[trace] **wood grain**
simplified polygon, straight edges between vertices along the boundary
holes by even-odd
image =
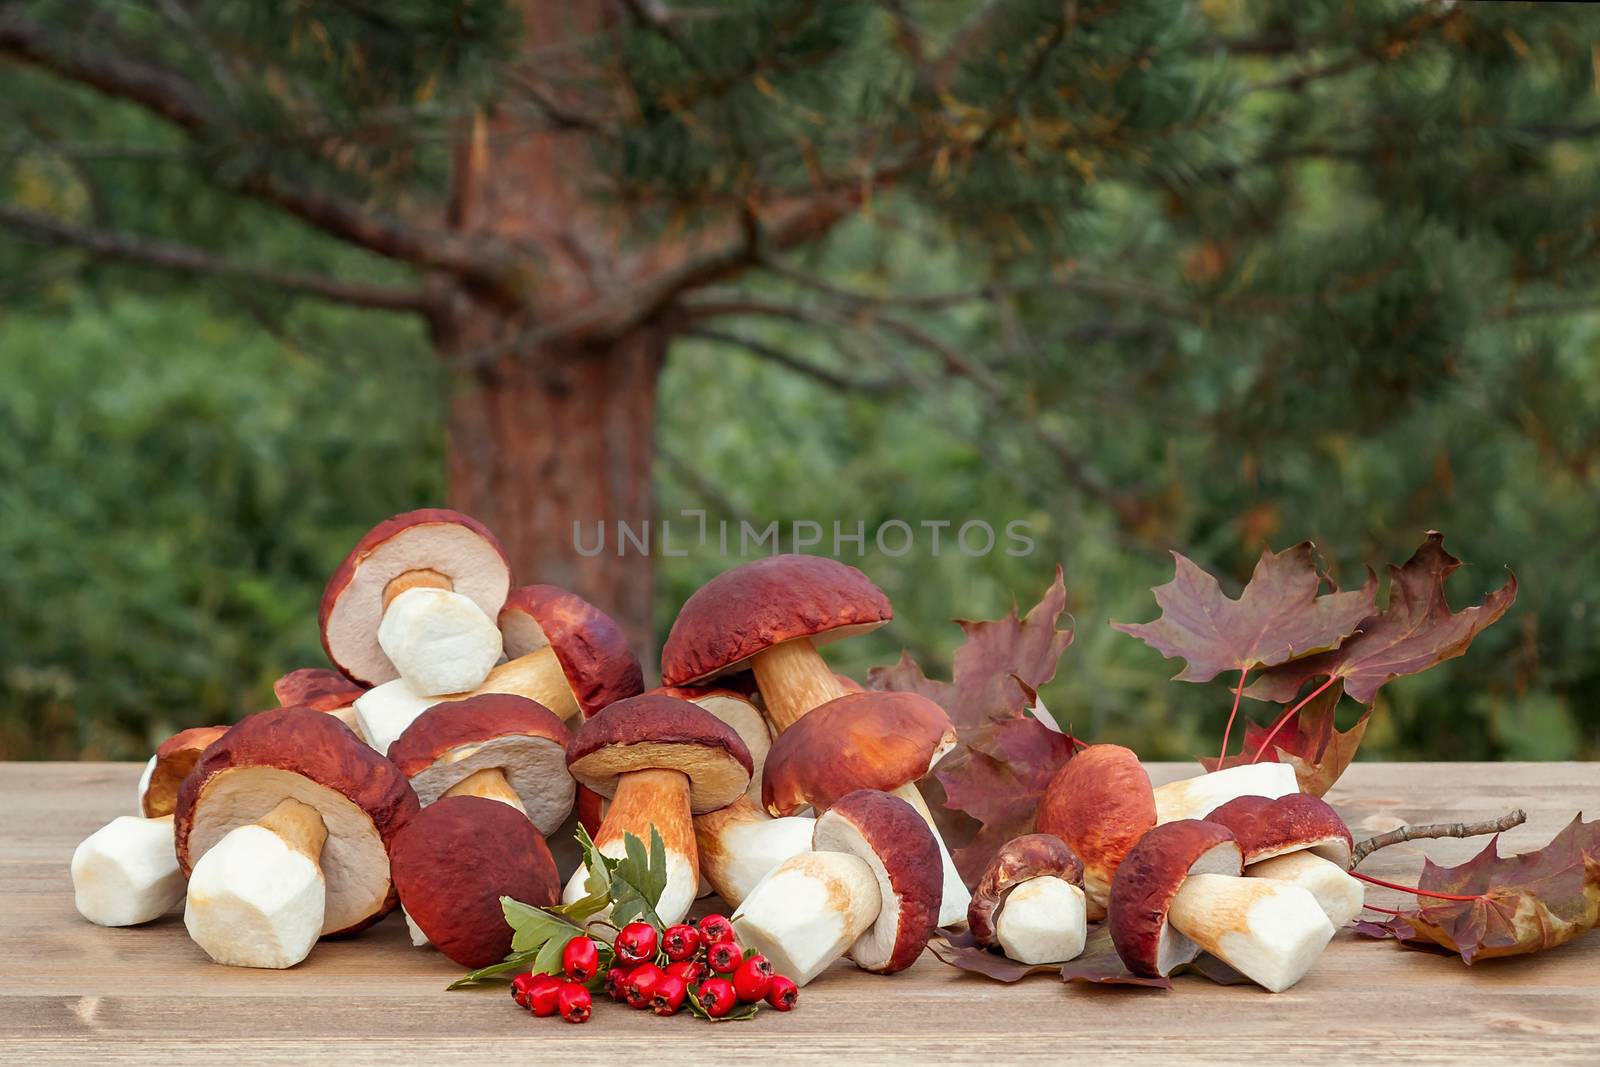
[[[803,991],[800,1009],[787,1016],[767,1011],[751,1023],[711,1026],[686,1018],[665,1020],[602,1003],[584,1028],[531,1017],[513,1006],[502,990],[444,993],[457,970],[434,951],[411,949],[398,916],[352,940],[321,943],[307,962],[285,973],[215,967],[186,937],[178,912],[145,927],[109,931],[85,923],[73,909],[67,863],[75,843],[113,816],[130,811],[137,765],[0,763],[0,1063],[115,1060],[133,1063],[226,1059],[236,1063],[338,1061],[344,1064],[542,1061],[597,1062],[611,1058],[598,1043],[636,1034],[650,1042],[630,1047],[662,1062],[978,1063],[1171,1061],[1293,1064],[1384,1062],[1600,1063],[1600,933],[1531,959],[1492,961],[1475,966],[1341,933],[1306,980],[1280,996],[1183,977],[1170,992],[1066,986],[1044,975],[1008,988],[956,972],[926,956],[910,971],[891,978],[868,976],[843,963]],[[1486,818],[1523,806],[1530,820],[1505,838],[1508,851],[1542,844],[1581,808],[1600,809],[1600,764],[1356,764],[1330,797],[1360,837],[1400,823]],[[1396,846],[1374,856],[1362,869],[1398,880],[1415,878],[1423,852],[1448,863],[1465,859],[1484,842],[1438,841]],[[1192,773],[1188,766],[1152,765],[1157,782]],[[1400,894],[1374,889],[1372,903],[1396,905]]]

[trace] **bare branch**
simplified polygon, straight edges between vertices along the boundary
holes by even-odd
[[[423,311],[428,306],[424,291],[345,281],[327,276],[234,262],[192,246],[81,227],[41,214],[0,205],[0,227],[12,230],[28,240],[80,248],[110,260],[143,264],[181,273],[236,278],[352,306],[378,310]]]
[[[759,339],[706,327],[693,327],[680,331],[680,335],[740,348],[762,359],[814,380],[842,393],[884,394],[900,390],[901,384],[891,379],[873,380],[855,379],[793,355],[777,347]]]
[[[1358,865],[1374,851],[1402,842],[1427,839],[1466,838],[1504,832],[1521,825],[1526,821],[1527,815],[1522,809],[1516,809],[1497,819],[1473,823],[1429,824],[1417,826],[1403,826],[1360,842],[1353,849],[1351,867]]]

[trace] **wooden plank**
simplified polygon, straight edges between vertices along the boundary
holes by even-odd
[[[1600,934],[1532,959],[1493,961],[1469,969],[1459,962],[1340,934],[1308,979],[1281,996],[1184,977],[1171,992],[1066,986],[1044,975],[1007,988],[950,970],[926,955],[910,972],[888,978],[865,975],[844,963],[803,991],[801,1008],[789,1016],[767,1011],[750,1024],[707,1026],[690,1019],[665,1020],[603,1004],[584,1028],[532,1018],[510,1004],[503,991],[442,992],[457,970],[436,953],[410,948],[397,917],[353,940],[323,943],[303,965],[284,973],[214,967],[186,938],[178,913],[142,928],[107,931],[83,922],[73,910],[67,864],[75,843],[112,816],[130,810],[137,766],[97,764],[0,764],[0,970],[0,1062],[43,1063],[106,1057],[134,1063],[219,1058],[240,1062],[301,1062],[336,1057],[343,1063],[504,1061],[512,1056],[610,1058],[600,1042],[638,1034],[640,1056],[711,1062],[1015,1063],[1033,1061],[1116,1063],[1154,1056],[1197,1062],[1236,1062],[1259,1057],[1302,1065],[1350,1061],[1595,1063],[1600,1060]],[[1529,823],[1505,836],[1508,851],[1541,844],[1583,807],[1600,808],[1600,764],[1357,764],[1331,796],[1359,836],[1405,822],[1484,818],[1520,805],[1529,811]],[[1456,863],[1483,843],[1443,841],[1398,846],[1378,854],[1362,868],[1397,881],[1415,878],[1422,852]],[[1158,782],[1192,773],[1186,765],[1153,765]],[[1401,895],[1374,889],[1372,903],[1399,903]]]

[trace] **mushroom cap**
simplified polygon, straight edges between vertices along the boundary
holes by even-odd
[[[228,726],[206,726],[186,729],[172,736],[158,746],[141,798],[141,809],[145,818],[156,818],[173,814],[181,784],[192,771],[206,748],[229,730]]]
[[[745,668],[755,654],[790,639],[809,638],[818,644],[879,628],[893,617],[887,596],[862,571],[828,558],[790,554],[761,558],[724,572],[696,591],[684,604],[662,649],[662,682],[668,685],[690,685]]]
[[[1170,906],[1186,878],[1193,874],[1242,875],[1243,861],[1238,842],[1226,827],[1202,820],[1178,820],[1154,828],[1144,835],[1118,866],[1111,892],[1108,919],[1112,940],[1122,961],[1133,973],[1145,977],[1164,977],[1178,966],[1194,960],[1200,947],[1172,927],[1167,919]]]
[[[1082,860],[1085,866],[1085,891],[1097,910],[1104,907],[1118,864],[1139,839],[1156,823],[1156,808],[1151,781],[1135,753],[1121,746],[1097,743],[1078,752],[1059,769],[1046,788],[1036,813],[1035,830],[1061,838]]]
[[[1238,797],[1213,810],[1205,819],[1227,827],[1237,838],[1247,864],[1307,849],[1347,870],[1351,864],[1353,842],[1348,827],[1334,809],[1321,798],[1312,794],[1294,793],[1276,799],[1254,796]]]
[[[615,702],[584,722],[567,746],[567,765],[576,781],[605,798],[614,797],[619,778],[628,772],[651,769],[668,769],[682,772],[690,781],[690,806],[695,815],[724,807],[746,791],[753,770],[750,753],[734,729],[692,702],[655,694],[644,694]]]
[[[887,793],[862,789],[845,795],[817,819],[813,834],[813,850],[849,853],[867,862],[878,882],[882,901],[878,917],[849,950],[852,958],[862,969],[885,974],[903,970],[915,962],[936,929],[943,888],[943,869],[938,845],[931,829],[910,804]]]
[[[393,516],[370,529],[328,579],[318,611],[322,642],[330,661],[352,680],[369,687],[398,677],[398,672],[378,643],[378,631],[385,609],[384,596],[389,583],[404,572],[421,569],[433,570],[450,578],[454,591],[475,602],[490,620],[497,617],[510,587],[510,564],[500,543],[484,525],[464,514],[449,509],[421,509]]]
[[[619,625],[611,617],[580,596],[554,585],[528,585],[511,590],[498,617],[507,658],[514,659],[550,645],[585,718],[617,700],[639,694],[644,689],[642,669]]]
[[[975,887],[968,911],[969,930],[981,945],[992,946],[998,944],[994,923],[996,913],[1012,888],[1038,877],[1053,876],[1081,888],[1083,884],[1083,864],[1077,855],[1059,838],[1049,834],[1035,833],[1017,837],[1003,845],[990,862]]]
[[[760,804],[765,762],[773,741],[771,729],[767,719],[747,695],[722,687],[660,687],[649,692],[693,702],[733,728],[745,744],[752,758],[752,778],[746,792],[753,804]]]
[[[517,695],[495,693],[437,704],[420,714],[391,745],[387,756],[410,781],[420,803],[426,808],[439,800],[448,790],[477,771],[495,767],[501,771],[526,808],[528,817],[541,833],[553,833],[566,819],[574,802],[574,784],[566,766],[566,746],[571,737],[563,721],[540,703]]]
[[[273,683],[273,691],[281,706],[306,706],[318,711],[326,712],[349,706],[366,691],[366,687],[350,680],[338,671],[326,668],[302,668],[286,673]]]
[[[868,692],[843,695],[812,710],[778,736],[768,753],[763,778],[763,803],[776,816],[791,815],[809,806],[822,812],[844,795],[858,789],[890,791],[918,780],[956,743],[955,731],[945,710],[927,697],[907,692]]]
[[[386,849],[393,836],[418,809],[417,797],[397,767],[362,742],[333,716],[307,708],[277,708],[249,715],[206,749],[179,791],[174,824],[176,853],[186,877],[200,857],[233,829],[256,822],[286,797],[316,807],[328,832],[319,861],[327,886],[323,935],[352,932],[371,924],[391,911],[396,901]]]
[[[469,795],[443,798],[415,815],[393,838],[390,855],[395,884],[406,913],[440,951],[462,967],[477,968],[502,960],[511,950],[512,931],[505,921],[500,899],[503,895],[536,907],[552,906],[559,902],[561,879],[543,836],[514,809],[495,801]]]

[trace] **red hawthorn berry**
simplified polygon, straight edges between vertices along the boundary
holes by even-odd
[[[661,948],[670,961],[677,962],[689,960],[696,956],[701,946],[701,937],[699,931],[693,926],[686,924],[676,924],[667,928],[661,938]]]
[[[721,941],[737,939],[730,921],[726,916],[719,914],[710,914],[700,919],[697,927],[703,944],[708,946]]]
[[[779,975],[773,975],[765,999],[768,1004],[780,1012],[786,1012],[790,1010],[797,1004],[798,996],[798,987],[792,980],[785,976]]]
[[[566,983],[561,979],[551,975],[541,975],[531,988],[528,995],[529,1007],[535,1016],[544,1017],[556,1014],[559,1009],[559,994]]]
[[[750,957],[740,964],[733,974],[732,981],[739,999],[744,1002],[755,1002],[764,999],[769,991],[774,973],[773,965],[763,956],[758,954]]]
[[[706,953],[706,961],[711,970],[722,974],[731,973],[739,967],[743,958],[743,952],[739,945],[732,941],[719,941],[708,946]]]
[[[564,1020],[570,1023],[583,1023],[589,1019],[592,1011],[592,998],[588,989],[582,984],[575,982],[566,982],[560,988],[558,998],[560,1014]]]
[[[627,987],[630,971],[625,967],[612,967],[607,973],[605,981],[605,987],[608,997],[614,1001],[625,1002],[627,998]]]
[[[637,1009],[647,1008],[655,985],[665,974],[659,966],[646,963],[633,968],[627,980],[626,995],[628,1006]]]
[[[697,960],[685,960],[672,963],[665,969],[667,974],[681,978],[688,985],[696,984],[708,976],[708,970],[704,962]]]
[[[659,1016],[669,1016],[674,1014],[681,1008],[686,996],[687,986],[683,979],[675,975],[667,974],[653,984],[649,1007]]]
[[[697,991],[697,995],[703,1009],[713,1018],[719,1018],[728,1014],[738,1002],[737,994],[731,982],[723,978],[711,978],[702,983]]]
[[[578,935],[569,940],[563,949],[562,958],[563,971],[569,980],[581,984],[587,982],[595,976],[599,964],[598,949],[594,941],[586,935]]]
[[[520,1006],[528,1009],[527,995],[537,976],[529,972],[516,975],[511,981],[510,989],[513,1000]]]
[[[628,923],[618,934],[613,945],[615,955],[624,962],[630,964],[642,964],[654,960],[658,948],[659,936],[655,926],[644,922]]]

